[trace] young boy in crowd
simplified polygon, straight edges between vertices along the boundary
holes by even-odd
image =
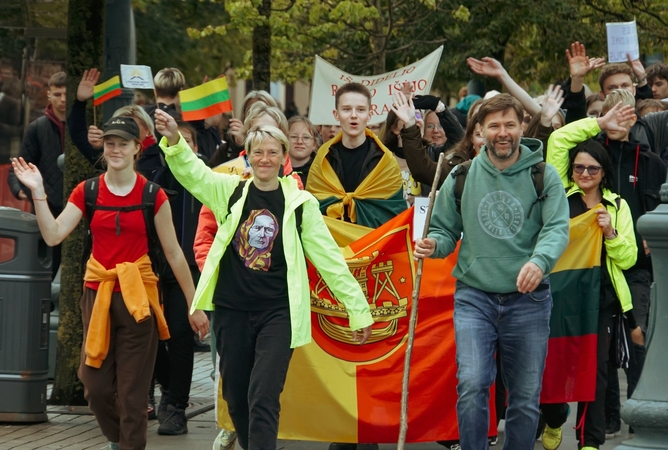
[[[654,99],[659,100],[668,101],[668,65],[661,63],[657,63],[647,68],[647,81],[651,88]]]
[[[369,227],[376,228],[406,209],[407,205],[403,197],[403,183],[400,169],[394,157],[374,133],[367,129],[371,106],[371,94],[367,88],[359,83],[348,83],[338,88],[335,97],[334,117],[340,124],[342,133],[323,145],[317,153],[310,170],[306,189],[316,196],[320,202],[321,211],[324,215]]]

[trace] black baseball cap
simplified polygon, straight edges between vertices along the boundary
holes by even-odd
[[[140,131],[138,126],[134,119],[130,117],[120,116],[112,117],[108,122],[103,125],[103,136],[118,136],[124,139],[129,140],[140,139]]]

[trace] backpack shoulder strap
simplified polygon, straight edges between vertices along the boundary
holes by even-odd
[[[142,194],[142,198],[143,212],[148,235],[150,239],[154,237],[157,238],[157,232],[155,228],[154,215],[155,217],[155,205],[158,191],[161,187],[155,182],[147,181]]]
[[[458,165],[456,170],[452,172],[452,177],[455,178],[455,185],[454,190],[455,202],[457,207],[457,211],[461,213],[461,201],[466,180],[468,172],[472,163],[472,160],[468,160]]]
[[[531,174],[535,189],[539,200],[543,200],[544,184],[544,175],[546,163],[542,161],[532,166],[531,170]]]
[[[228,200],[228,214],[230,213],[231,209],[234,204],[241,199],[243,193],[243,189],[246,183],[246,179],[239,182],[239,183]]]
[[[86,219],[89,224],[92,220],[95,209],[97,202],[98,193],[99,187],[99,176],[85,180],[84,193],[85,207]]]

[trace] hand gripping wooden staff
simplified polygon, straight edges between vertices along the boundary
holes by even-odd
[[[400,430],[397,450],[403,450],[404,448],[408,425],[408,416],[407,418],[410,369],[410,364],[412,353],[415,331],[418,307],[418,298],[421,284],[422,270],[424,259],[419,259],[417,267],[415,286],[412,295],[412,303],[410,319],[403,374],[402,387],[400,425]],[[436,193],[441,174],[444,157],[444,153],[440,153],[434,179],[429,196],[429,201],[425,224],[422,236],[422,240],[427,237],[431,217]]]

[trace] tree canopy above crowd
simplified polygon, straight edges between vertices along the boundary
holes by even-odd
[[[436,89],[449,90],[472,77],[464,61],[469,56],[492,56],[501,61],[518,81],[527,85],[531,82],[545,84],[568,76],[563,50],[576,39],[586,44],[591,56],[606,56],[606,38],[605,23],[637,20],[642,53],[652,54],[663,51],[668,43],[668,11],[657,2],[646,0],[554,0],[548,3],[531,0],[498,0],[482,2],[475,0],[313,0],[211,0],[207,2],[187,0],[175,2],[181,4],[198,4],[200,8],[212,8],[210,13],[200,17],[199,23],[180,22],[191,40],[188,45],[210,46],[213,42],[225,43],[225,48],[218,47],[222,57],[235,67],[238,78],[253,78],[253,42],[258,38],[258,27],[270,34],[270,45],[264,47],[263,59],[271,61],[271,79],[289,82],[311,79],[315,54],[320,55],[342,69],[355,74],[376,74],[397,68],[426,55],[440,45],[445,46],[435,84]],[[171,1],[143,0],[144,4],[158,9]]]

